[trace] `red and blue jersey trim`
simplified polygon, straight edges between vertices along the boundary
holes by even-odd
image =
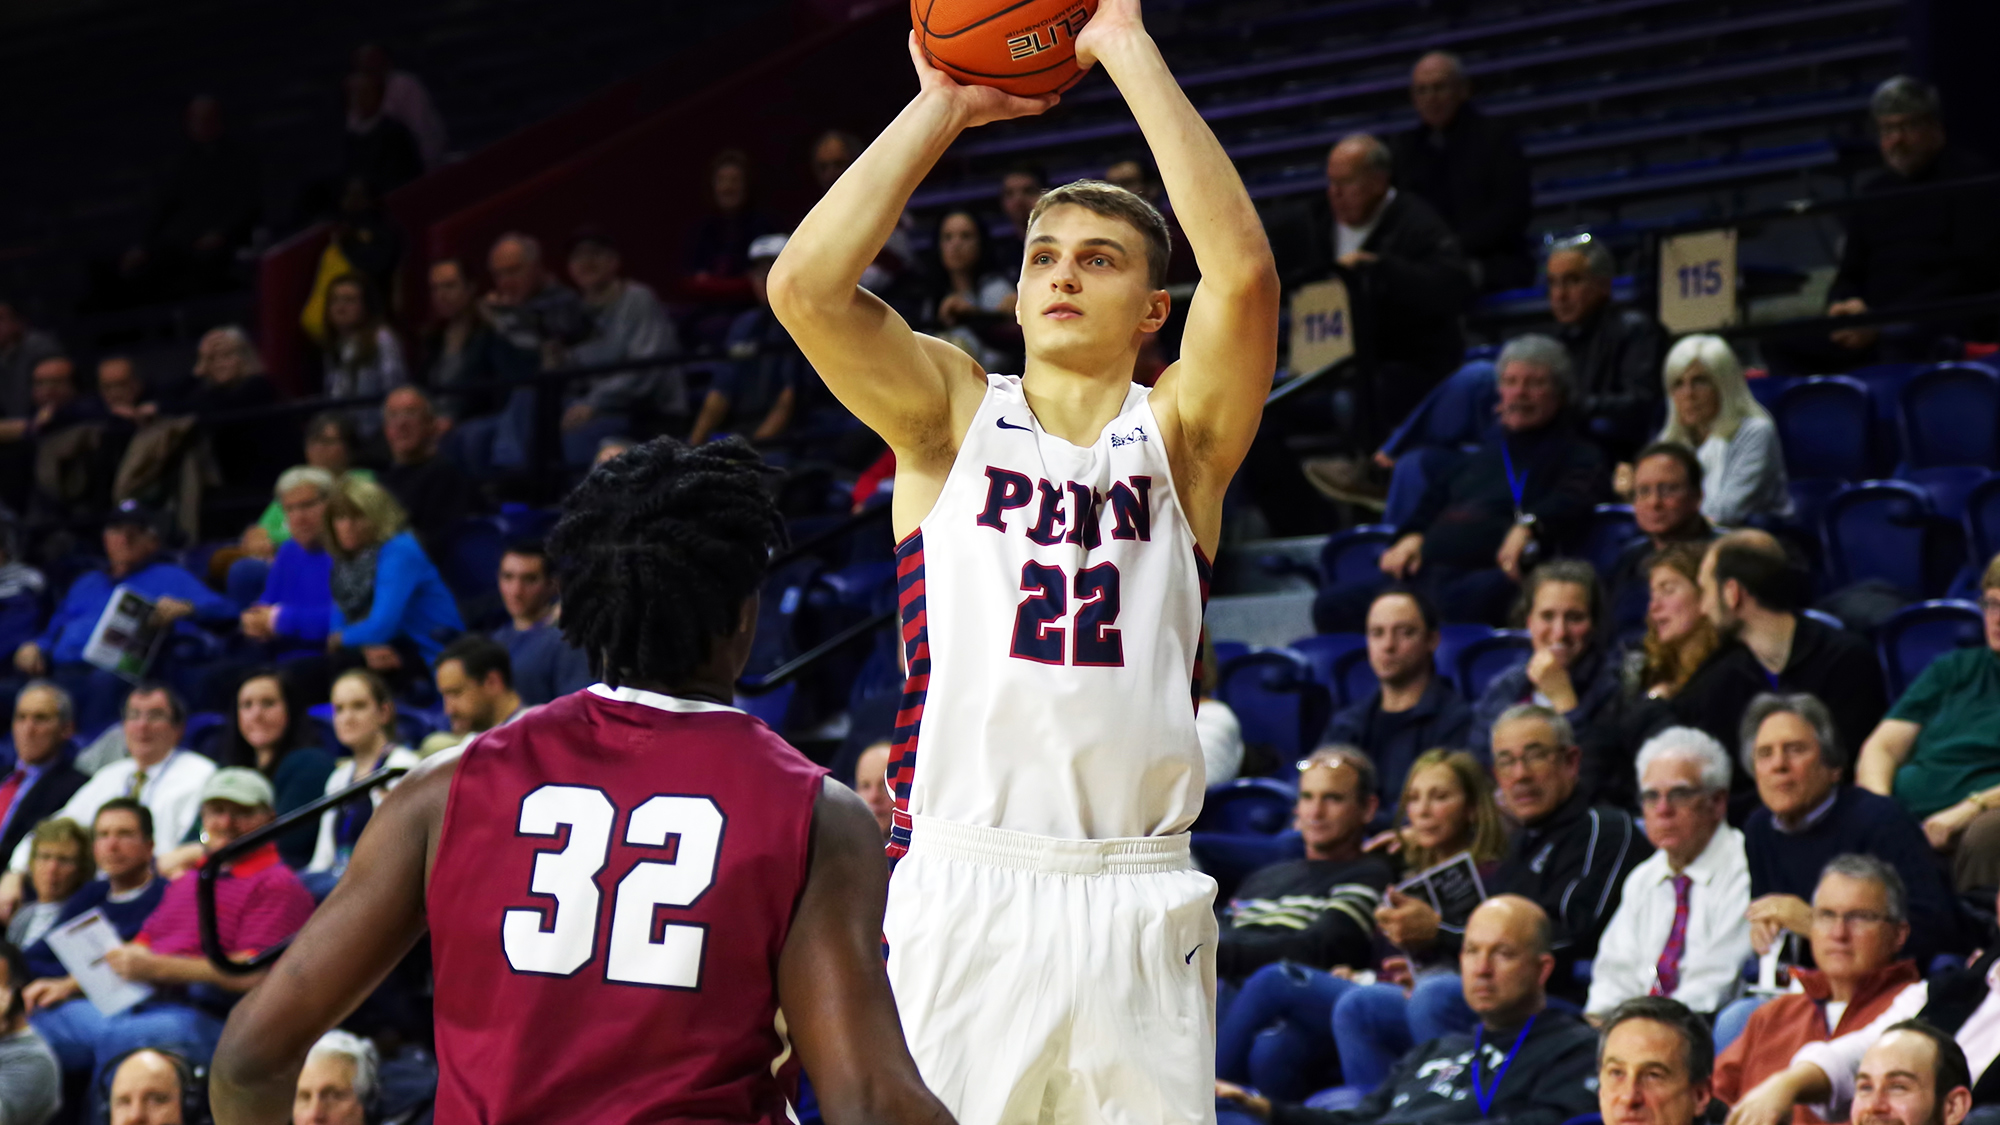
[[[1206,628],[1205,623],[1198,633],[1192,672],[1191,691],[1197,710],[1203,693],[1203,684],[1206,677],[1204,662]],[[1193,548],[1199,584],[1200,597],[1203,616],[1210,596],[1213,567],[1198,542]]]
[[[896,549],[897,583],[901,637],[904,647],[907,675],[896,720],[887,777],[895,805],[887,851],[891,857],[901,857],[910,845],[912,822],[908,807],[916,764],[920,731],[931,669],[931,658],[928,637],[922,528],[912,532]]]

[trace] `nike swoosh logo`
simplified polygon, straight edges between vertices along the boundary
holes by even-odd
[[[1184,959],[1185,963],[1191,965],[1192,959],[1202,946],[1199,943],[1194,949],[1190,950]]]
[[[1003,417],[995,420],[999,428],[1007,430],[1017,430],[1025,432],[1033,432],[1031,427],[1022,426],[1008,423]]]

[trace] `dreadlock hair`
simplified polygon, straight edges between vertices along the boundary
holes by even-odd
[[[764,484],[769,471],[749,444],[736,437],[692,448],[667,437],[639,445],[593,470],[569,496],[546,545],[563,595],[562,630],[566,642],[589,654],[595,672],[612,687],[633,679],[673,685],[708,661],[716,639],[734,633],[744,601],[758,592],[768,568],[769,551],[787,541],[783,518]]]

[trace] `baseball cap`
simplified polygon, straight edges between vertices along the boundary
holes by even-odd
[[[230,767],[217,770],[205,783],[200,794],[200,801],[222,800],[248,808],[274,806],[274,791],[271,783],[255,770],[243,767]]]
[[[747,257],[751,263],[774,260],[781,253],[788,241],[788,235],[780,232],[757,237],[751,242]]]
[[[118,504],[106,518],[106,527],[125,526],[139,526],[157,532],[162,524],[159,514],[139,501],[131,498]]]

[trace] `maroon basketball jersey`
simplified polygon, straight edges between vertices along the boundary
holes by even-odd
[[[434,961],[439,1124],[574,1121],[608,1125],[631,1122],[784,1123],[795,1080],[775,995],[777,964],[807,872],[812,810],[825,773],[757,720],[732,708],[603,685],[556,700],[478,738],[466,749],[453,780],[427,898]]]

